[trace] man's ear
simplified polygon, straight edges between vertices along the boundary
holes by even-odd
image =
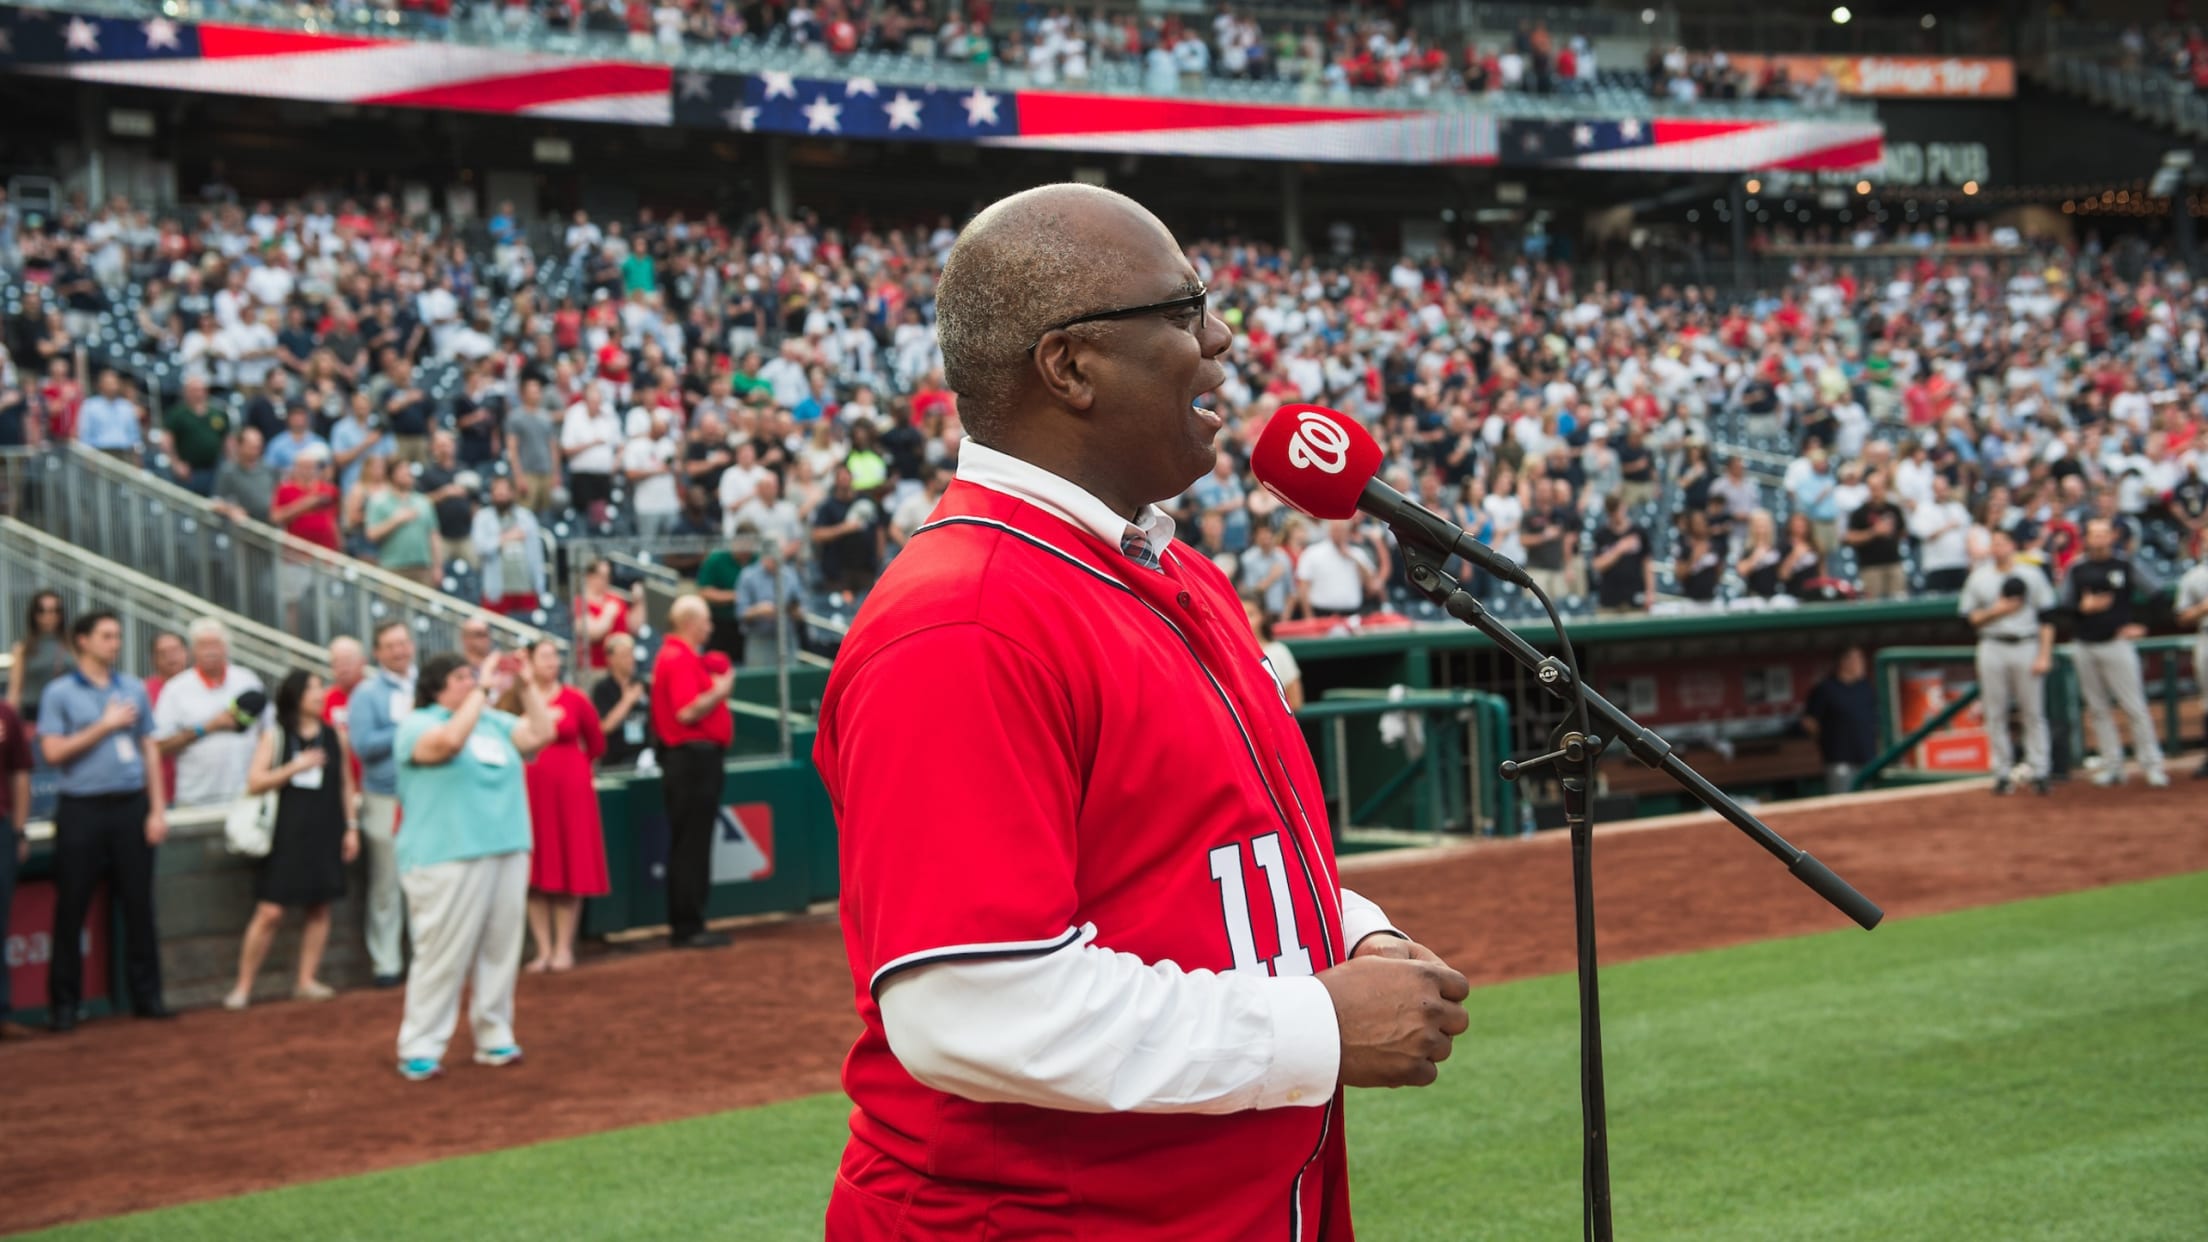
[[[1095,375],[1093,369],[1097,359],[1085,349],[1084,343],[1067,331],[1059,329],[1044,334],[1034,350],[1034,367],[1038,381],[1052,398],[1066,407],[1085,412],[1094,406],[1095,399]]]

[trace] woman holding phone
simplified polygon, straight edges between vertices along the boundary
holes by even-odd
[[[504,1067],[522,1058],[512,1030],[513,996],[524,932],[532,839],[523,764],[554,736],[555,728],[531,679],[521,676],[518,656],[493,656],[474,669],[456,652],[431,656],[418,673],[414,710],[398,725],[394,742],[402,829],[396,840],[397,861],[415,951],[398,1042],[398,1071],[409,1082],[436,1077],[458,1018],[462,985],[472,990],[470,1015],[478,1064]],[[519,715],[496,710],[490,701],[517,686]]]

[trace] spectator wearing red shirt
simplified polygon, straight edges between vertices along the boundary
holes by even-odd
[[[338,517],[340,493],[331,479],[329,451],[320,445],[311,445],[295,459],[291,472],[275,489],[270,520],[295,539],[333,553],[340,552]],[[309,553],[287,548],[285,562],[279,569],[279,589],[287,604],[289,629],[298,630],[297,603],[314,584],[314,563]]]
[[[0,699],[0,929],[8,928],[17,870],[27,859],[29,844],[24,832],[29,817],[32,758],[28,731],[21,717],[5,699]],[[18,1039],[32,1034],[26,1029],[5,1020],[12,1009],[8,972],[0,962],[0,1039]]]
[[[723,761],[732,739],[732,719],[724,707],[734,685],[735,672],[724,654],[704,652],[712,627],[709,608],[700,596],[686,594],[675,601],[670,614],[671,632],[658,650],[651,679],[651,721],[661,746],[656,754],[663,774],[662,787],[669,828],[666,879],[668,914],[672,944],[682,948],[720,947],[729,943],[727,935],[705,929],[704,913],[709,891],[713,830],[721,805]]]

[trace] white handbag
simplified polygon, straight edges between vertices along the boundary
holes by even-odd
[[[267,856],[271,850],[276,809],[276,796],[273,792],[256,796],[242,796],[232,803],[224,821],[224,837],[229,853],[255,858]]]

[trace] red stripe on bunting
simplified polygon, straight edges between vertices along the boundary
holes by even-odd
[[[1376,119],[1401,113],[1376,110],[1240,104],[1025,90],[1017,92],[1019,131],[1022,137],[1311,123],[1323,121]]]
[[[362,98],[360,104],[420,107],[507,114],[538,106],[600,97],[669,91],[672,85],[671,67],[599,62],[477,79]]]
[[[1721,136],[1749,130],[1767,128],[1772,122],[1753,120],[1695,120],[1656,118],[1651,123],[1651,136],[1654,146]]]
[[[1792,171],[1851,171],[1879,163],[1882,158],[1882,138],[1874,137],[1816,150],[1776,164],[1777,169]]]
[[[391,40],[293,32],[202,23],[197,27],[202,59],[222,59],[334,51],[389,44]]]

